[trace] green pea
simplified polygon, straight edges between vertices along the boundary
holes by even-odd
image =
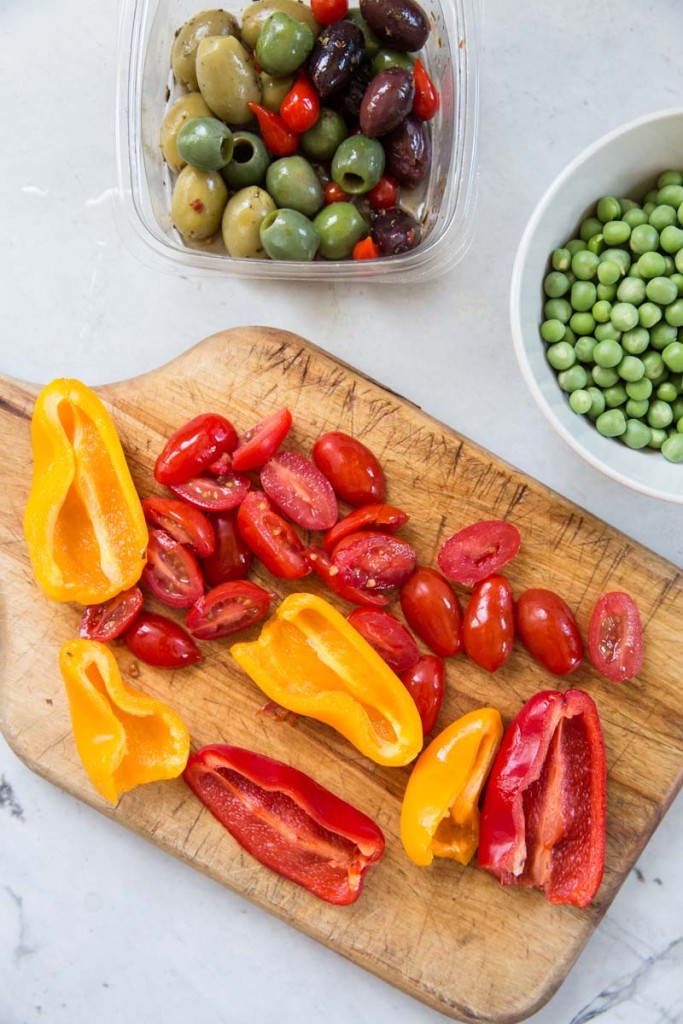
[[[298,211],[308,217],[312,217],[323,206],[323,190],[318,176],[310,163],[299,154],[275,160],[268,168],[266,176],[266,189],[279,207]],[[565,328],[560,324],[563,334]]]
[[[678,395],[683,395],[683,373],[674,372],[670,374],[670,380],[672,384],[676,387]]]
[[[616,341],[608,339],[600,342],[596,345],[593,351],[593,360],[600,368],[613,368],[619,365],[624,356],[623,350],[620,344]]]
[[[668,427],[673,420],[673,412],[671,407],[667,402],[660,400],[656,400],[651,402],[648,410],[647,419],[650,426],[662,429]]]
[[[676,341],[666,346],[661,353],[663,361],[667,368],[675,373],[683,373],[683,343]]]
[[[646,351],[649,346],[650,341],[648,331],[642,327],[636,327],[622,334],[620,341],[625,352],[632,356],[637,356]]]
[[[653,212],[657,205],[656,197],[656,193],[652,193],[656,198],[644,203],[643,208],[643,212],[647,215],[649,224],[649,215]]]
[[[679,273],[672,273],[670,276],[670,280],[675,284],[677,288],[677,293],[679,297],[683,296],[683,274]]]
[[[679,272],[683,273],[683,248],[676,252],[674,257],[675,265],[675,269]],[[683,219],[681,219],[681,223],[683,224]],[[682,211],[683,211],[683,206],[681,207]]]
[[[670,343],[677,340],[678,332],[676,327],[664,322],[658,322],[650,331],[650,343],[652,347],[658,350],[662,350]]]
[[[625,404],[628,397],[623,384],[618,383],[604,389],[604,395],[607,408],[614,408]]]
[[[602,233],[606,244],[610,246],[614,246],[623,244],[628,241],[631,234],[631,227],[624,221],[615,219],[604,224]]]
[[[621,268],[617,262],[612,260],[605,260],[598,263],[597,276],[600,283],[606,285],[611,285],[616,283],[622,276]]]
[[[589,416],[594,419],[605,410],[605,401],[603,393],[599,388],[590,385],[586,390],[591,400],[591,406],[588,412]]]
[[[574,332],[578,335],[592,335],[596,327],[596,323],[592,315],[587,312],[575,312],[570,319],[569,325]]]
[[[558,320],[564,324],[568,323],[573,311],[569,302],[564,299],[548,299],[544,305],[544,317],[547,319],[553,319]]]
[[[625,212],[638,208],[638,204],[634,201],[628,198],[622,198],[618,201],[620,201],[622,212],[622,218]]]
[[[260,226],[260,238],[263,247],[270,259],[302,261],[313,261],[320,244],[320,238],[314,226],[308,218],[298,211],[289,209],[278,209],[267,214]]]
[[[673,302],[677,297],[677,289],[675,284],[670,281],[668,277],[655,277],[647,283],[646,290],[647,298],[651,301],[666,306]]]
[[[664,276],[670,277],[675,271],[675,264],[674,259],[669,254],[664,257],[665,264],[664,271]]]
[[[628,399],[625,406],[626,414],[630,417],[640,418],[646,416],[649,406],[649,402],[646,400],[639,401],[632,399]]]
[[[641,379],[644,375],[645,370],[642,361],[637,356],[628,354],[622,360],[616,370],[623,381],[634,382]]]
[[[574,346],[574,350],[578,361],[584,363],[593,363],[593,351],[597,343],[595,338],[588,336],[583,336],[578,338]]]
[[[558,371],[566,370],[574,365],[576,361],[576,354],[573,346],[566,342],[559,342],[552,345],[548,348],[546,353],[548,361],[553,368]]]
[[[595,302],[591,309],[591,312],[597,323],[604,323],[610,321],[610,316],[612,305],[608,300],[600,300]]]
[[[676,211],[683,201],[683,185],[666,185],[659,189],[657,195],[657,203],[672,206]]]
[[[232,160],[221,172],[224,180],[230,189],[237,191],[250,186],[259,185],[263,182],[270,161],[270,157],[266,148],[260,137],[252,132],[238,130],[233,133],[234,145]]]
[[[641,208],[635,207],[625,212],[623,216],[624,221],[632,229],[639,225],[648,223],[648,217]]]
[[[611,248],[605,250],[601,255],[601,262],[615,262],[619,267],[621,271],[621,275],[625,276],[631,264],[632,260],[630,254],[627,250],[619,248]]]
[[[665,270],[665,263],[664,256],[658,252],[646,252],[637,260],[637,265],[643,278],[650,279],[663,275]]]
[[[591,281],[595,275],[600,262],[598,256],[588,250],[584,250],[576,253],[571,260],[571,270],[575,274],[576,278],[582,281]]]
[[[605,196],[598,201],[596,209],[596,214],[600,221],[604,223],[617,220],[621,217],[622,209],[621,205],[618,199],[612,196]]]
[[[356,243],[368,234],[368,225],[355,206],[347,202],[337,202],[324,207],[317,215],[314,220],[314,226],[320,237],[320,252],[326,259],[339,260],[349,258]]]
[[[594,217],[588,217],[580,224],[580,236],[583,241],[587,243],[591,237],[602,232],[602,222]]]
[[[658,400],[664,401],[671,405],[676,399],[678,394],[678,390],[674,384],[670,381],[665,381],[658,386],[655,393]]]
[[[565,324],[556,319],[548,319],[542,323],[540,330],[541,336],[544,341],[550,343],[560,342],[564,337],[566,330]]]
[[[312,160],[319,161],[331,160],[340,144],[348,136],[348,129],[344,120],[339,113],[329,108],[323,107],[320,112],[319,118],[313,127],[301,135],[300,142],[301,148],[304,154]]]
[[[384,171],[385,161],[384,150],[379,140],[360,134],[346,138],[339,146],[332,159],[331,172],[333,180],[349,195],[358,195],[366,193],[377,184]],[[552,272],[545,279],[555,276],[564,278],[568,285],[558,292],[546,291],[549,297],[560,297],[568,290],[569,284],[567,276],[558,272]]]
[[[639,401],[643,401],[649,398],[653,390],[653,386],[652,381],[645,377],[636,381],[626,382],[625,387],[628,396],[634,400]]]
[[[628,277],[632,279],[643,280],[643,276],[636,262],[631,265],[628,273]]]
[[[579,390],[584,389],[588,383],[588,374],[584,367],[577,364],[563,371],[558,374],[558,382],[563,391],[570,393]]]
[[[566,248],[561,248],[554,250],[551,256],[551,264],[554,270],[564,272],[570,269],[572,258],[571,252]]]
[[[649,217],[649,223],[660,232],[668,226],[673,225],[677,223],[676,213],[675,209],[667,205],[657,205]]]
[[[583,251],[587,249],[587,243],[581,239],[572,239],[565,244],[565,248],[569,251],[572,257],[579,251]]]
[[[639,255],[649,251],[656,251],[659,244],[659,233],[651,224],[643,224],[636,227],[632,230],[629,242],[631,250],[635,253]]]
[[[645,366],[645,377],[654,382],[658,379],[666,368],[660,353],[656,351],[651,350],[643,354],[643,362]]]
[[[605,240],[602,233],[599,233],[592,236],[587,243],[587,248],[592,254],[599,255],[605,250]]]
[[[592,282],[584,280],[578,280],[572,286],[570,296],[570,300],[574,309],[579,312],[586,312],[590,310],[595,303],[597,298],[596,287]]]
[[[313,48],[315,40],[313,33],[307,25],[295,20],[282,11],[276,11],[268,17],[260,31],[254,53],[255,59],[261,69],[272,75],[283,76],[291,74],[304,64]]]
[[[657,188],[660,189],[668,185],[679,185],[683,184],[683,174],[677,171],[666,171],[660,175],[657,181]]]
[[[660,237],[660,246],[668,253],[675,254],[683,248],[683,229],[677,226],[669,225],[662,230]]]
[[[615,408],[604,412],[599,415],[596,420],[596,426],[600,434],[607,437],[613,437],[620,436],[626,431],[626,419],[621,409]]]
[[[232,158],[234,143],[233,133],[222,121],[211,117],[201,117],[188,120],[179,131],[177,138],[177,147],[179,156],[185,163],[204,171],[219,170],[227,165]]]
[[[683,462],[683,433],[677,433],[670,436],[662,443],[661,448],[662,455],[669,461],[673,463],[679,463]]]
[[[683,326],[683,300],[677,299],[667,306],[664,312],[664,316],[668,324],[672,326],[679,327]]]
[[[576,413],[582,415],[588,414],[592,406],[592,400],[590,395],[586,389],[578,389],[569,394],[569,404],[572,410]]]
[[[610,320],[609,322],[602,324],[598,324],[595,329],[595,336],[598,341],[601,341],[609,339],[616,340],[620,340],[622,332],[618,331]]]
[[[575,345],[577,338],[576,334],[568,324],[565,327],[565,334],[563,340],[570,343],[570,344]]]
[[[672,407],[673,418],[678,422],[683,416],[683,398],[679,398],[673,402]]]
[[[646,285],[644,281],[635,277],[629,276],[620,281],[617,291],[617,299],[622,303],[626,303],[636,307],[646,299]]]
[[[389,49],[381,49],[373,58],[371,64],[372,70],[375,75],[382,71],[392,67],[400,67],[412,73],[414,60],[410,54]]]
[[[683,417],[678,420],[676,426],[678,434],[679,433],[683,433]]]
[[[595,365],[592,369],[591,376],[594,383],[599,387],[604,389],[613,386],[618,383],[619,379],[617,371],[612,368],[607,368]]]
[[[641,449],[647,447],[651,438],[652,429],[635,418],[627,419],[625,432],[621,435],[621,440],[629,447],[633,449]]]
[[[651,428],[651,438],[648,447],[655,449],[661,449],[662,444],[668,437],[667,431],[655,428]]]
[[[598,300],[605,300],[611,302],[616,298],[617,286],[615,283],[611,284],[607,284],[599,283],[596,288]]]
[[[644,302],[638,308],[639,323],[642,328],[649,329],[657,324],[662,319],[662,311],[660,307],[654,303],[650,302]]]
[[[612,323],[619,331],[627,331],[638,325],[638,312],[636,306],[631,303],[622,301],[615,304],[612,309],[610,317]]]

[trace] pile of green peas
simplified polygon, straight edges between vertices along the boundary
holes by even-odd
[[[593,214],[580,222],[579,235],[551,253],[551,267],[544,280],[544,318],[539,332],[547,347],[547,357],[574,412],[589,417],[603,436],[618,438],[631,449],[658,449],[669,462],[683,463],[683,174],[668,170],[659,176],[656,186],[645,195],[641,205],[631,200],[605,196],[598,200]]]

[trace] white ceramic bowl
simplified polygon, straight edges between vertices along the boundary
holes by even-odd
[[[551,184],[536,207],[521,238],[512,274],[510,306],[512,334],[517,357],[526,383],[546,418],[565,441],[592,466],[613,479],[646,495],[683,504],[683,464],[671,464],[658,452],[650,450],[632,450],[615,440],[601,436],[590,420],[573,413],[545,357],[545,346],[539,335],[543,301],[542,285],[551,252],[577,233],[578,226],[600,195],[624,196],[640,201],[662,171],[672,169],[683,170],[683,108],[659,112],[634,120],[605,135],[578,155]]]

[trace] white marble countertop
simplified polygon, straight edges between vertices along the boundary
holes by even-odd
[[[0,372],[44,382],[60,374],[100,383],[152,369],[215,330],[256,321],[300,332],[673,561],[683,565],[681,509],[641,497],[598,475],[552,434],[525,389],[513,356],[507,321],[507,292],[512,259],[523,225],[541,191],[575,153],[608,129],[637,115],[680,104],[683,88],[680,48],[683,13],[678,0],[626,5],[618,0],[574,0],[573,4],[488,0],[483,33],[479,203],[476,237],[467,258],[446,276],[413,292],[374,286],[304,286],[186,278],[149,269],[128,252],[114,223],[115,165],[113,115],[118,6],[110,0],[4,1],[0,8],[0,75],[4,243],[0,279]],[[446,1019],[322,947],[32,775],[0,740],[0,1024],[74,1024],[157,1021],[167,1024],[260,1021],[389,1022],[432,1024]],[[582,1024],[600,1015],[607,1024],[672,1024],[683,1021],[683,894],[679,874],[683,836],[683,797],[678,797],[559,993],[533,1019],[536,1024]]]

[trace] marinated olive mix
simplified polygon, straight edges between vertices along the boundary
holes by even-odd
[[[428,178],[431,164],[431,120],[438,107],[438,92],[418,55],[430,33],[429,20],[415,0],[360,0],[360,8],[348,11],[342,2],[343,17],[319,25],[308,4],[299,0],[260,0],[245,7],[240,21],[219,8],[200,12],[178,29],[170,59],[177,88],[161,125],[161,151],[174,178],[171,222],[188,245],[203,245],[220,237],[230,258],[300,261],[362,259],[401,255],[421,243],[419,221],[401,205],[401,189],[413,189]],[[559,325],[567,307],[577,315],[598,301],[597,287],[575,272],[576,280],[587,286],[564,298],[560,277],[555,283]],[[652,308],[652,324],[670,283],[667,268],[653,265],[651,286],[638,300]],[[669,233],[669,246],[677,245],[678,223],[662,213],[646,226]],[[604,242],[619,246],[622,232],[611,225]],[[642,232],[642,253],[652,255],[649,236]],[[622,306],[634,305],[634,294],[623,292]],[[554,338],[559,328],[543,327]],[[617,222],[620,211],[608,211]],[[657,400],[667,402],[666,389]]]

